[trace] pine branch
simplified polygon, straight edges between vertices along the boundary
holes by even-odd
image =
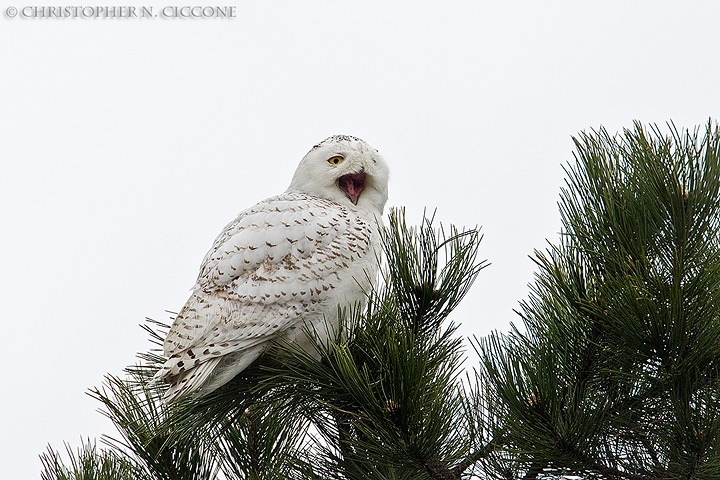
[[[451,470],[455,477],[456,478],[461,478],[462,474],[479,461],[488,457],[491,453],[500,448],[500,445],[494,440],[492,440],[481,448],[474,451],[465,458],[454,467]]]
[[[81,446],[77,451],[73,451],[68,444],[65,444],[66,453],[69,458],[70,466],[65,466],[59,452],[48,446],[47,452],[41,455],[42,470],[41,475],[41,480],[83,480],[87,479],[106,480],[131,480],[135,478],[134,471],[132,465],[111,451],[103,450],[98,450],[94,442],[86,441],[81,441]]]
[[[499,406],[508,451],[528,466],[527,478],[549,475],[545,469],[612,479],[713,478],[720,474],[720,435],[718,375],[720,365],[720,223],[720,131],[710,123],[704,131],[681,132],[670,125],[670,135],[638,125],[616,137],[602,130],[577,137],[575,162],[566,169],[568,179],[559,201],[563,225],[560,243],[536,254],[538,270],[529,298],[522,304],[520,313],[525,329],[514,329],[507,335],[494,334],[480,343],[482,374],[490,383],[491,404]]]

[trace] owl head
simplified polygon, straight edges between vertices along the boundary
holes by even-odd
[[[348,207],[367,210],[381,214],[387,200],[389,172],[388,167],[378,151],[359,138],[342,135],[336,135],[328,138],[313,147],[299,163],[287,192],[300,192],[327,199]]]

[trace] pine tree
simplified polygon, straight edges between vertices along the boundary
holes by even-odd
[[[368,308],[340,310],[343,328],[334,344],[315,342],[323,360],[318,360],[293,346],[280,344],[261,361],[209,396],[166,406],[160,402],[161,393],[149,381],[164,360],[158,352],[168,325],[151,321],[145,328],[156,348],[140,356],[143,362],[127,370],[128,378],[108,376],[103,387],[90,392],[117,428],[121,438],[105,437],[108,449],[100,450],[88,442],[77,454],[71,452],[71,467],[63,465],[59,453],[51,448],[43,455],[44,479],[205,479],[220,478],[246,480],[287,479],[404,479],[453,480],[468,477],[479,460],[489,455],[489,441],[478,420],[484,413],[477,394],[462,377],[463,341],[456,333],[457,325],[446,320],[486,264],[478,261],[479,231],[435,228],[432,218],[425,218],[418,229],[406,225],[403,211],[393,211],[381,237],[385,260],[381,285],[368,294]]]
[[[466,370],[464,345],[450,316],[486,263],[478,261],[479,231],[437,228],[430,217],[415,228],[407,226],[403,211],[393,211],[381,238],[384,255],[382,283],[368,294],[368,308],[340,310],[343,328],[334,344],[316,343],[323,356],[319,361],[291,345],[277,344],[274,353],[207,397],[166,406],[159,401],[162,392],[148,382],[163,360],[158,351],[168,325],[152,321],[144,326],[156,346],[122,377],[108,376],[103,386],[90,392],[117,428],[119,436],[105,437],[103,449],[88,441],[76,452],[66,446],[69,466],[51,446],[42,456],[43,480],[128,479],[269,479],[408,480],[597,478],[611,480],[720,479],[720,131],[710,123],[704,131],[680,131],[671,125],[669,134],[637,124],[617,137],[603,130],[580,135],[559,204],[563,225],[559,243],[535,254],[536,278],[518,312],[522,324],[473,342],[481,361],[477,369]]]
[[[538,271],[528,299],[520,305],[523,328],[515,328],[507,335],[496,334],[479,342],[483,358],[483,376],[489,383],[504,442],[504,461],[511,477],[548,478],[570,473],[591,478],[640,480],[661,479],[719,479],[720,471],[720,132],[709,123],[704,133],[672,130],[670,135],[638,125],[615,138],[602,129],[575,139],[578,154],[574,165],[567,169],[567,185],[562,191],[560,205],[563,228],[559,244],[535,255]]]

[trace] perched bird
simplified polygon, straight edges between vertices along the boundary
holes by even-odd
[[[202,262],[199,275],[190,297],[177,316],[163,345],[167,360],[154,378],[170,385],[163,398],[168,403],[190,396],[202,396],[224,385],[258,358],[275,339],[296,342],[312,353],[312,343],[306,333],[313,330],[324,341],[332,337],[337,329],[338,307],[363,303],[366,291],[377,275],[378,261],[379,226],[388,191],[388,167],[378,152],[358,137],[335,135],[312,147],[299,164],[288,189],[283,194],[269,198],[242,212],[221,232]]]

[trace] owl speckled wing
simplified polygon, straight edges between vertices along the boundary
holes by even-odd
[[[165,341],[164,350],[168,360],[155,377],[171,384],[164,398],[169,402],[190,394],[205,394],[226,383],[263,353],[269,341],[282,337],[310,349],[310,342],[303,332],[304,325],[322,332],[327,321],[334,329],[338,306],[362,302],[370,279],[374,279],[377,269],[378,222],[387,193],[387,171],[379,156],[362,141],[351,137],[332,137],[310,151],[301,163],[287,192],[266,200],[243,212],[221,232],[203,261],[196,285],[190,298],[177,317]],[[347,172],[337,166],[347,161]]]
[[[205,258],[193,295],[178,316],[165,342],[164,349],[170,360],[165,366],[169,375],[181,374],[190,366],[196,366],[208,360],[263,343],[284,332],[299,320],[325,310],[327,301],[347,303],[362,300],[349,296],[347,291],[333,292],[351,283],[354,276],[362,277],[374,275],[374,262],[362,261],[373,257],[369,250],[377,236],[377,228],[344,207],[302,194],[287,194],[266,201],[242,213],[226,229]]]

